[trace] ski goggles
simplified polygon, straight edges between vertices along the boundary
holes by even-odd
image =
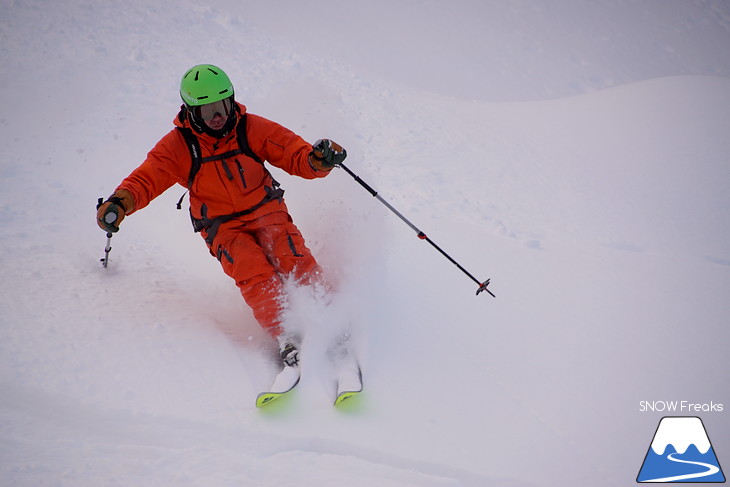
[[[226,119],[229,117],[233,109],[233,98],[230,97],[225,99],[211,103],[198,106],[189,107],[195,117],[207,122],[219,115]]]

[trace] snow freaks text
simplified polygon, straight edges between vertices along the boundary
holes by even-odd
[[[664,400],[652,401],[642,400],[639,404],[639,412],[665,412],[687,414],[703,412],[723,412],[724,408],[723,403],[716,403],[712,401],[708,403],[699,403],[683,400],[676,400],[668,401]]]

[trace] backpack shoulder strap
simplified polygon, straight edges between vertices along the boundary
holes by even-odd
[[[188,189],[192,186],[194,179],[202,164],[200,145],[197,136],[192,131],[192,130],[186,127],[176,127],[177,129],[182,135],[188,147],[192,162],[190,172],[188,178]]]
[[[237,126],[237,141],[240,149],[242,153],[258,162],[258,163],[263,164],[263,160],[256,154],[252,150],[248,142],[247,131],[247,116],[244,112],[241,116]]]

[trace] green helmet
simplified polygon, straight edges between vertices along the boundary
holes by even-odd
[[[223,70],[213,65],[207,64],[201,64],[191,68],[186,72],[182,78],[180,86],[180,94],[185,104],[190,107],[199,106],[222,100],[234,96],[233,86],[230,80]]]

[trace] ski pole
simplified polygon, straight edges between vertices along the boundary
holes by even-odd
[[[477,279],[434,242],[430,238],[403,215],[383,198],[370,186],[341,162],[335,165],[345,170],[351,176],[366,190],[395,214],[413,230],[414,230],[419,238],[426,241],[430,244],[452,263],[456,266],[473,281],[479,285],[476,295],[483,291],[488,292],[491,296],[496,297],[488,288],[491,279],[482,282]]]
[[[105,255],[101,260],[102,264],[104,268],[107,268],[109,260],[109,254],[111,250],[111,239],[113,234],[111,232],[107,232],[106,237],[107,235],[107,240],[105,248]]]
[[[111,250],[111,239],[113,235],[110,231],[106,233],[107,239],[105,249],[105,256],[101,260],[103,268],[108,268],[109,258],[109,254]],[[112,225],[118,218],[118,212],[113,210],[105,215],[104,220],[107,224]],[[103,197],[98,199],[97,210],[103,203]]]

